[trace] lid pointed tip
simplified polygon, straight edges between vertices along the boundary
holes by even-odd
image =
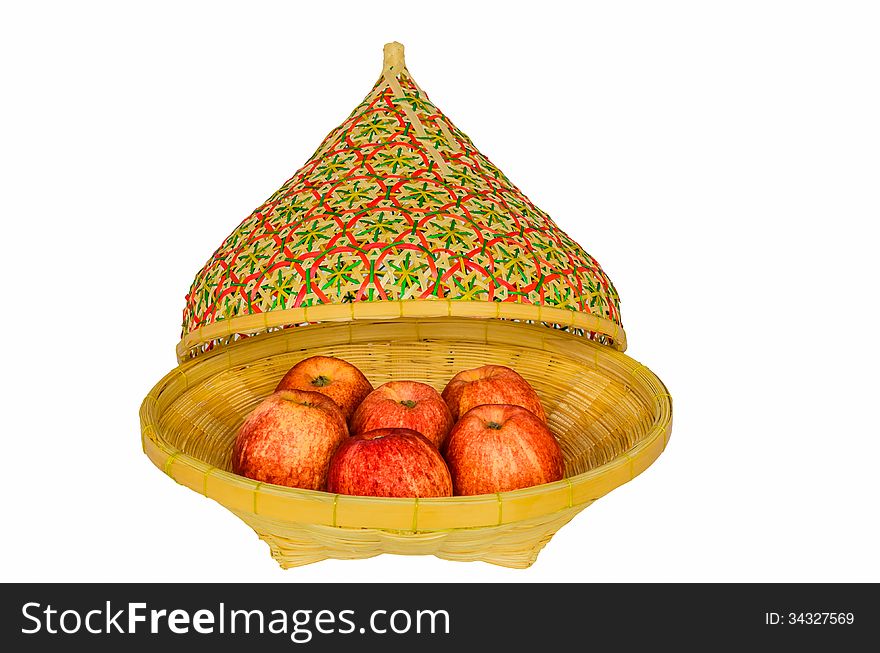
[[[387,71],[395,74],[400,72],[405,68],[404,51],[404,47],[401,43],[394,41],[384,45],[384,52],[383,71]]]

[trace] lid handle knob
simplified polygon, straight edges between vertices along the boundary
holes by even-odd
[[[389,72],[395,75],[399,73],[405,68],[404,51],[404,46],[400,43],[395,41],[384,45],[384,53],[383,72]]]

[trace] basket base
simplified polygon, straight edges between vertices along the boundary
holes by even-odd
[[[233,512],[244,521],[269,545],[272,556],[284,570],[328,559],[365,559],[386,553],[401,555],[433,555],[439,558],[454,561],[480,561],[509,568],[524,569],[532,565],[543,548],[557,531],[590,504],[586,503],[548,515],[496,526],[435,532],[400,532],[372,529],[351,529],[262,519],[250,513]]]

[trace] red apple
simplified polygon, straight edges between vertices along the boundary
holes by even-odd
[[[263,482],[314,490],[323,490],[330,461],[337,448],[348,436],[345,417],[334,401],[320,393],[295,390],[282,390],[274,393],[259,404],[248,416],[240,428],[233,448],[232,472]]]
[[[374,430],[349,437],[338,449],[332,459],[327,477],[327,491],[340,494],[387,497],[439,497],[452,495],[452,483],[447,465],[438,451],[428,439],[413,430],[400,428],[388,428]]]
[[[407,428],[422,434],[439,449],[445,440],[454,423],[448,407],[438,392],[429,385],[413,381],[393,381],[381,385],[367,396],[357,409],[351,419],[351,433],[356,434],[381,428]]]
[[[546,416],[537,394],[525,379],[511,368],[497,365],[487,365],[477,368],[460,372],[451,379],[441,395],[447,403],[455,420],[475,406],[486,404],[509,404],[522,406],[533,413],[543,421],[546,421]]]
[[[523,407],[511,405],[481,405],[466,412],[452,429],[446,444],[445,455],[451,473],[455,495],[471,495],[503,492],[560,480],[564,473],[564,461],[560,446],[543,421]]]
[[[279,382],[275,390],[298,390],[315,391],[327,396],[337,403],[342,410],[347,421],[361,402],[373,389],[371,384],[359,369],[346,361],[338,358],[322,356],[315,356],[303,360],[292,367]]]

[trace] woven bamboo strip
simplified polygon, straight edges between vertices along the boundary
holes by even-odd
[[[274,328],[297,324],[366,320],[396,320],[400,318],[472,317],[541,322],[569,328],[578,328],[607,335],[613,339],[613,347],[619,351],[625,351],[627,343],[624,329],[612,321],[596,315],[569,310],[530,304],[435,299],[423,300],[384,301],[343,304],[328,304],[279,310],[263,313],[239,316],[213,323],[186,334],[176,347],[178,362],[191,358],[195,349],[216,339],[241,334],[258,334]]]

